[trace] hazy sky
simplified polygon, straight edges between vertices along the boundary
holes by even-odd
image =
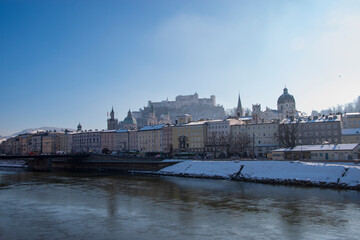
[[[275,109],[277,98],[281,95],[285,84],[296,100],[297,109],[309,113],[313,111],[353,101],[360,93],[360,1],[303,0],[299,1],[252,0],[218,1],[203,0],[125,1],[92,1],[54,0],[34,1],[0,0],[0,135],[7,135],[26,128],[51,126],[75,128],[80,121],[85,129],[106,128],[107,113],[113,105],[118,118],[122,120],[129,109],[137,110],[147,104],[147,100],[158,101],[168,98],[173,101],[175,96],[198,93],[200,97],[208,97],[213,94],[217,96],[217,102],[227,108],[235,107],[240,91],[243,105],[247,107],[259,102],[263,109],[267,106]]]

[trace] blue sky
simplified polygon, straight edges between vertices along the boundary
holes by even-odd
[[[147,104],[147,100],[158,101],[168,98],[172,100],[178,95],[198,93],[200,97],[208,97],[213,94],[217,96],[217,102],[227,108],[236,106],[239,91],[245,108],[259,102],[263,109],[267,106],[275,109],[277,99],[285,85],[294,96],[299,110],[309,113],[313,110],[318,110],[352,101],[360,94],[359,78],[360,74],[360,1],[322,1],[294,1],[242,0],[230,1],[88,1],[57,0],[45,1],[34,1],[0,0],[0,135],[7,135],[26,128],[51,126],[75,128],[80,121],[85,129],[106,128],[107,112],[114,106],[118,118],[123,119],[129,109],[137,110]]]

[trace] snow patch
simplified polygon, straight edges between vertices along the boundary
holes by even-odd
[[[251,180],[264,180],[284,182],[289,181],[299,181],[310,182],[316,184],[336,184],[348,186],[360,186],[360,166],[355,166],[351,164],[342,163],[338,164],[306,162],[302,162],[296,161],[292,162],[284,161],[199,161],[187,160],[162,169],[158,172],[159,174],[176,175],[184,175],[198,177],[216,177],[229,178],[238,177]]]

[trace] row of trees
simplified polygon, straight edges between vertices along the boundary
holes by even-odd
[[[249,153],[254,153],[254,142],[253,144],[254,139],[248,135],[244,133],[234,136],[227,134],[213,132],[208,136],[208,140],[206,144],[206,148],[208,152],[212,152],[215,158],[218,156],[228,157],[231,155],[237,155],[243,157],[247,157]],[[296,141],[300,132],[300,126],[298,122],[296,122],[289,124],[279,124],[279,129],[277,134],[276,139],[280,147],[291,148],[296,147]]]
[[[244,157],[246,157],[249,150],[250,145],[251,141],[250,137],[246,134],[241,134],[236,136],[236,138],[231,135],[214,132],[213,132],[208,136],[208,140],[206,144],[206,148],[208,152],[212,152],[215,158],[218,156],[228,157],[231,155],[236,155]]]

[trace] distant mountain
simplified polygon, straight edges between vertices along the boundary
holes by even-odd
[[[0,139],[8,138],[16,136],[21,134],[32,133],[43,132],[50,131],[54,131],[54,130],[58,132],[60,131],[64,131],[66,129],[70,131],[75,131],[74,129],[68,128],[50,127],[41,127],[39,128],[35,128],[25,129],[19,132],[15,133],[10,136],[0,136]]]

